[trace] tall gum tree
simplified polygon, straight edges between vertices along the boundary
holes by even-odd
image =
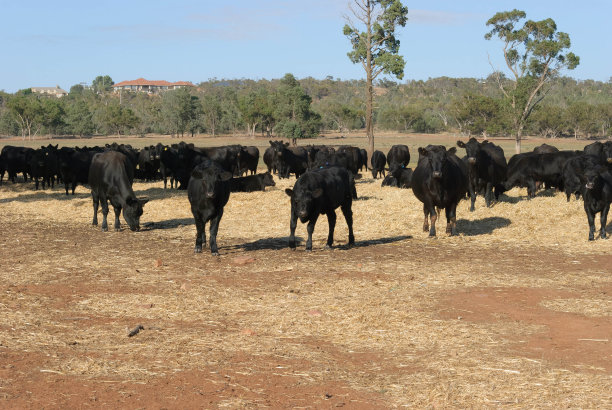
[[[366,73],[366,106],[365,125],[368,144],[368,156],[371,160],[374,149],[373,116],[373,81],[382,73],[402,79],[405,62],[402,56],[398,55],[400,42],[395,36],[396,28],[400,26],[404,27],[407,21],[408,9],[398,0],[353,0],[349,5],[352,16],[345,16],[346,22],[342,32],[351,40],[352,50],[347,55],[354,64],[361,63]]]
[[[498,12],[487,21],[486,25],[492,28],[485,36],[488,41],[496,35],[504,44],[503,50],[505,62],[513,77],[506,81],[501,72],[496,71],[495,75],[499,86],[510,108],[514,128],[516,153],[520,153],[522,133],[528,119],[534,109],[545,97],[550,88],[551,80],[557,77],[562,69],[572,70],[577,67],[580,61],[578,56],[567,50],[571,47],[570,36],[566,33],[557,31],[556,23],[550,18],[539,21],[526,20],[521,28],[517,28],[520,22],[526,18],[526,12],[515,9],[511,11]]]

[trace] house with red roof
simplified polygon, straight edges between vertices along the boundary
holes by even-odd
[[[160,81],[155,81],[147,80],[143,78],[129,81],[123,81],[113,85],[113,89],[117,92],[123,90],[142,92],[146,92],[150,94],[187,87],[196,87],[190,82],[183,81],[175,82],[170,82],[162,80]]]

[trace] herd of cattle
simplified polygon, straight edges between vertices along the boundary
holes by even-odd
[[[218,254],[216,239],[220,221],[231,192],[264,191],[265,187],[275,185],[272,172],[280,178],[297,177],[293,189],[285,189],[291,200],[291,213],[289,247],[295,248],[295,231],[298,219],[307,225],[308,238],[305,249],[312,250],[312,234],[319,215],[328,215],[329,231],[326,247],[332,247],[337,207],[341,208],[349,229],[348,245],[354,244],[352,209],[352,201],[357,198],[355,183],[364,167],[368,170],[367,151],[351,146],[332,147],[323,145],[293,146],[281,141],[271,141],[262,158],[268,171],[257,175],[260,153],[258,147],[235,145],[203,149],[183,142],[169,146],[159,144],[138,150],[123,144],[112,144],[101,147],[72,148],[49,145],[39,149],[5,146],[0,153],[0,186],[6,171],[14,184],[18,173],[22,173],[24,182],[34,180],[35,188],[53,186],[56,180],[64,183],[66,195],[79,184],[87,184],[91,187],[94,211],[93,224],[97,226],[97,207],[102,206],[102,230],[107,231],[108,200],[115,210],[115,230],[120,230],[120,212],[131,230],[138,230],[146,199],[136,197],[131,185],[136,177],[146,181],[162,179],[166,190],[168,178],[171,188],[186,189],[197,229],[195,251],[200,253],[206,244],[205,225],[210,220],[210,249],[213,254]],[[489,141],[480,142],[472,138],[467,142],[457,141],[458,147],[465,149],[466,155],[460,158],[455,147],[447,148],[442,145],[429,145],[418,149],[418,161],[415,169],[408,168],[410,153],[407,145],[394,145],[386,155],[380,151],[374,151],[369,165],[373,178],[383,177],[382,186],[411,188],[416,198],[423,202],[424,220],[423,228],[431,237],[436,235],[435,222],[444,208],[447,221],[446,233],[456,235],[456,209],[459,201],[470,196],[470,211],[474,210],[476,195],[482,194],[488,207],[504,192],[514,187],[526,187],[530,199],[541,186],[566,192],[568,202],[572,194],[583,199],[589,225],[589,241],[595,238],[595,214],[600,213],[600,238],[606,238],[607,215],[612,201],[612,141],[591,143],[581,151],[561,151],[545,143],[530,152],[514,155],[507,162],[502,148]]]

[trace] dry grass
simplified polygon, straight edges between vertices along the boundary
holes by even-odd
[[[441,318],[443,295],[471,288],[537,288],[571,292],[572,296],[542,300],[540,307],[595,317],[610,317],[610,298],[589,290],[610,286],[610,266],[597,262],[610,253],[612,241],[587,242],[587,224],[581,201],[566,202],[563,195],[543,193],[531,201],[517,188],[490,209],[480,197],[472,214],[464,200],[458,208],[458,238],[444,235],[444,221],[438,225],[438,238],[430,239],[422,230],[422,207],[410,191],[379,187],[381,182],[365,178],[356,185],[360,199],[353,204],[356,248],[345,250],[348,232],[342,215],[338,211],[335,251],[323,251],[327,233],[326,217],[322,216],[316,226],[313,253],[288,251],[289,199],[284,192],[295,180],[277,180],[277,186],[263,193],[236,193],[231,196],[219,229],[220,258],[192,253],[196,231],[185,192],[163,191],[161,183],[135,183],[136,193],[150,197],[140,224],[146,228],[137,234],[128,231],[103,233],[91,226],[92,208],[88,189],[79,186],[76,197],[66,198],[60,190],[34,192],[27,187],[7,185],[0,188],[0,224],[3,228],[0,276],[4,285],[0,311],[0,349],[17,352],[35,352],[47,355],[35,371],[94,380],[143,381],[191,370],[235,372],[239,374],[297,377],[303,385],[342,381],[356,391],[369,393],[392,407],[486,407],[504,405],[515,407],[573,407],[602,408],[610,405],[611,370],[579,363],[570,366],[523,354],[518,348],[547,327],[542,324],[508,320],[502,315],[492,322]],[[253,396],[273,395],[273,386],[249,387],[249,396],[222,397],[229,407],[262,405]],[[129,339],[127,332],[139,323],[146,329]],[[296,235],[306,238],[305,225],[299,225]],[[255,259],[244,264],[235,259],[244,256]],[[235,357],[248,358],[237,364]]]

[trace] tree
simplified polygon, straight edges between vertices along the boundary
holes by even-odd
[[[275,132],[282,137],[289,138],[311,138],[319,135],[321,124],[320,115],[311,110],[312,98],[304,92],[299,82],[292,74],[288,73],[280,81],[280,85],[277,94],[276,108],[274,112],[274,116],[276,120]]]
[[[96,93],[100,94],[106,92],[111,91],[114,84],[114,83],[110,76],[106,75],[104,76],[100,75],[95,78],[92,83],[92,87]]]
[[[395,36],[395,31],[398,26],[404,27],[407,21],[408,9],[398,0],[354,0],[349,7],[354,17],[362,24],[365,31],[360,30],[348,16],[342,33],[351,40],[352,50],[347,55],[354,64],[361,63],[366,73],[366,116],[365,120],[366,134],[368,141],[368,157],[371,158],[374,150],[373,117],[373,80],[382,73],[393,75],[402,80],[405,63],[402,57],[398,55],[400,43]]]
[[[40,126],[43,111],[41,103],[37,96],[34,95],[26,90],[18,92],[15,96],[8,100],[7,105],[12,115],[18,124],[21,131],[22,140],[25,140],[26,132],[28,135],[28,139],[31,140],[32,132],[33,127],[38,123]]]
[[[572,53],[567,51],[571,45],[570,38],[567,33],[557,31],[556,23],[550,18],[539,21],[527,20],[520,29],[515,27],[526,17],[526,12],[515,9],[511,11],[499,12],[487,21],[486,25],[492,27],[490,32],[485,35],[485,39],[490,40],[495,35],[504,43],[503,52],[507,67],[512,72],[513,78],[504,81],[498,71],[496,76],[498,85],[511,108],[513,120],[513,130],[515,134],[515,141],[516,152],[520,154],[522,132],[530,115],[536,106],[542,101],[549,91],[551,81],[558,76],[561,70],[565,68],[572,70],[579,64],[579,57]]]

